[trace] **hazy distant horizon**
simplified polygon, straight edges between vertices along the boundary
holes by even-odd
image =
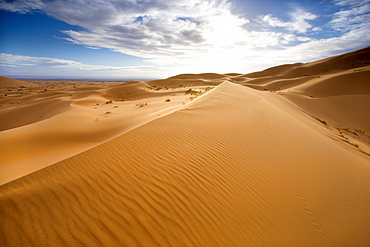
[[[130,77],[117,77],[97,76],[93,76],[89,77],[83,76],[32,76],[12,75],[0,75],[1,76],[19,80],[43,80],[48,81],[46,80],[55,81],[121,81],[147,81],[159,79],[163,79],[165,78],[160,78]]]

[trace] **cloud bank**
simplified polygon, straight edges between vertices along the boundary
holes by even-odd
[[[110,76],[117,77],[121,75],[125,75],[125,77],[135,77],[139,71],[147,71],[151,73],[145,75],[141,78],[153,78],[156,74],[156,68],[152,66],[131,66],[119,67],[100,65],[91,65],[69,60],[52,58],[42,57],[23,56],[4,53],[0,53],[0,66],[8,68],[9,73],[13,73],[15,76],[21,70],[23,75],[32,75],[36,73],[37,75],[46,76],[51,73],[55,76],[64,76],[72,73],[73,75],[80,76],[86,75],[86,71],[91,76],[99,76],[103,73],[109,73]]]

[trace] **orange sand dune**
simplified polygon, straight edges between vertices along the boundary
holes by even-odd
[[[280,76],[283,78],[291,78],[296,77],[323,74],[330,73],[338,71],[358,68],[370,65],[370,46],[365,48],[352,52],[345,54],[316,61],[304,64],[303,63],[299,63],[284,65],[277,66],[272,68],[269,68],[263,71],[251,73],[241,76],[243,77],[258,78],[270,76]]]
[[[266,69],[267,70],[256,72],[250,73],[245,75],[241,75],[240,77],[259,78],[261,77],[274,76],[284,75],[286,72],[290,71],[295,68],[299,67],[303,65],[302,63],[297,63],[293,64],[290,64],[282,65]]]
[[[0,243],[4,246],[368,246],[370,242],[370,113],[368,109],[370,103],[369,70],[369,48],[307,64],[286,65],[248,75],[232,74],[217,76],[213,74],[181,75],[163,80],[114,84],[89,84],[83,88],[69,84],[32,90],[19,94],[14,89],[9,95],[0,97],[0,117],[18,119],[2,123],[0,154],[1,159],[0,214]],[[309,69],[310,75],[296,75],[307,71],[301,67]]]
[[[232,81],[241,84],[257,89],[264,90],[273,90],[273,91],[286,89],[297,85],[304,84],[308,81],[317,78],[331,76],[334,74],[344,71],[350,72],[362,71],[364,68],[368,70],[370,65],[370,46],[357,51],[309,63],[304,64],[300,63],[291,64],[278,66],[261,71],[237,76],[231,78]]]
[[[316,97],[323,97],[343,95],[369,95],[370,89],[370,84],[368,78],[370,78],[370,66],[364,68],[364,70],[358,71],[349,71],[339,72],[334,74],[318,77],[306,83],[298,85],[299,86],[288,88],[292,91],[298,91],[306,95],[312,95]]]
[[[223,75],[215,73],[204,73],[200,74],[182,74],[168,78],[169,79],[209,79],[207,80],[214,79],[219,79],[224,78],[228,75]]]
[[[20,86],[27,87],[35,87],[36,85],[34,83],[23,81],[18,80],[5,77],[0,76],[0,88],[13,87],[22,87]]]
[[[23,94],[17,94],[7,91],[7,96],[0,97],[0,116],[2,120],[0,126],[0,155],[1,159],[0,170],[0,185],[42,168],[97,145],[129,130],[154,119],[170,113],[215,86],[185,86],[169,89],[150,86],[145,82],[131,82],[126,83],[112,84],[92,83],[91,87],[73,88],[67,91],[60,88],[51,87],[36,89],[32,91],[19,91]]]

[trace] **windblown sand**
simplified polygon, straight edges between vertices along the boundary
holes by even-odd
[[[23,82],[1,77],[0,106],[0,223],[0,246],[370,246],[370,47],[358,51],[306,64],[284,65],[249,74],[185,74],[161,80],[147,82],[137,81],[121,83],[91,82]]]

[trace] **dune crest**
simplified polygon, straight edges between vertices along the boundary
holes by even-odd
[[[41,119],[40,111],[14,124],[10,121],[4,125],[0,135],[7,142],[0,149],[9,154],[1,167],[2,171],[25,172],[3,178],[0,188],[0,243],[5,246],[75,246],[79,245],[92,246],[367,246],[370,242],[370,179],[370,118],[368,108],[370,101],[370,88],[367,82],[369,68],[368,61],[369,48],[308,64],[286,65],[250,74],[218,74],[182,75],[162,80],[105,85],[97,83],[89,87],[64,90],[57,88],[31,93],[26,97],[14,94],[0,98],[6,108],[0,110],[0,114],[15,116],[37,108],[44,102],[58,105],[56,112],[46,108],[48,115]],[[322,72],[323,62],[329,70]],[[299,75],[309,70],[312,75]],[[47,158],[46,151],[55,152]],[[8,104],[16,100],[20,104]],[[26,158],[18,157],[21,152]]]

